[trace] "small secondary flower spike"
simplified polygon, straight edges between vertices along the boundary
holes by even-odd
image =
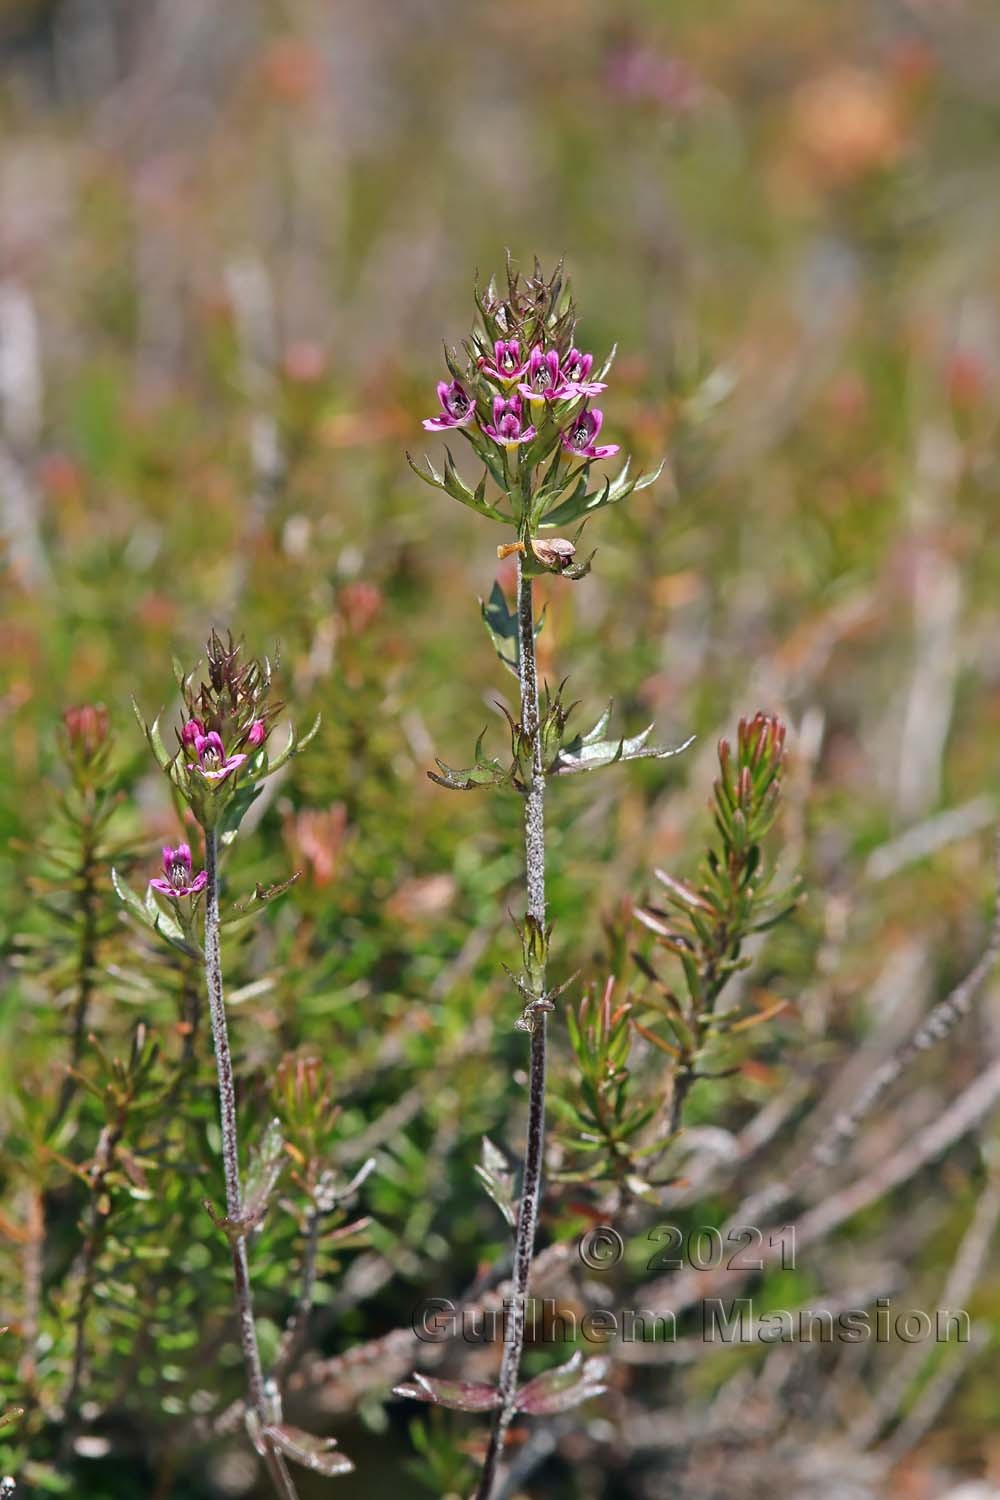
[[[157,720],[143,728],[157,761],[205,833],[205,869],[194,876],[191,850],[187,842],[163,850],[164,875],[150,880],[146,906],[117,878],[118,892],[132,913],[184,952],[203,958],[217,1073],[226,1209],[221,1218],[205,1203],[217,1227],[223,1231],[230,1246],[236,1311],[246,1376],[246,1429],[280,1500],[298,1500],[287,1459],[328,1475],[350,1472],[352,1464],[344,1455],[332,1453],[333,1441],[320,1442],[283,1424],[277,1375],[265,1376],[257,1335],[248,1256],[248,1235],[260,1222],[277,1178],[283,1143],[277,1121],[267,1135],[267,1163],[245,1190],[241,1174],[234,1073],[229,1041],[222,966],[219,861],[221,848],[236,838],[242,818],[260,792],[263,781],[311,739],[319,724],[300,742],[292,729],[285,748],[272,758],[267,745],[279,705],[270,702],[272,671],[270,661],[244,657],[240,645],[213,632],[206,649],[206,674],[176,672],[185,712],[173,754],[165,746]],[[200,954],[195,920],[204,891],[204,936]],[[255,896],[258,907],[287,887],[287,883]],[[170,915],[154,900],[153,891],[170,901]]]

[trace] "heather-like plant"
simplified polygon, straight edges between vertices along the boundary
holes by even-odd
[[[598,1392],[603,1361],[573,1361],[522,1386],[519,1381],[542,1183],[545,1135],[548,1018],[571,979],[554,986],[548,977],[551,930],[546,904],[546,791],[550,780],[641,757],[664,759],[679,752],[647,744],[651,727],[633,738],[607,738],[610,708],[586,734],[569,730],[572,705],[538,681],[533,581],[547,572],[575,580],[587,575],[591,559],[577,560],[580,531],[594,513],[653,483],[659,471],[632,477],[628,460],[613,479],[592,474],[594,465],[619,453],[618,444],[599,444],[604,414],[590,403],[606,389],[611,355],[595,370],[593,357],[576,343],[576,308],[560,267],[546,280],[536,262],[533,274],[523,279],[508,262],[505,288],[476,293],[479,322],[462,349],[445,352],[451,381],[438,385],[441,412],[423,423],[427,431],[460,433],[484,467],[474,487],[461,478],[450,448],[442,471],[430,462],[415,471],[429,483],[514,533],[496,552],[517,557],[517,597],[512,611],[498,583],[482,613],[499,658],[519,679],[520,717],[508,714],[510,757],[486,757],[480,736],[472,766],[458,771],[440,762],[431,778],[451,791],[489,785],[516,793],[524,804],[526,910],[519,928],[523,967],[511,975],[523,1005],[515,1026],[530,1037],[527,1143],[517,1204],[494,1149],[487,1145],[481,1177],[511,1225],[514,1243],[511,1308],[497,1385],[439,1381],[419,1375],[399,1393],[441,1405],[493,1413],[493,1425],[477,1491],[478,1500],[493,1495],[510,1425],[518,1409],[538,1414],[564,1410]],[[576,526],[573,538],[551,533]]]
[[[760,714],[739,723],[735,755],[728,739],[719,743],[719,771],[710,803],[716,836],[707,848],[693,884],[658,869],[656,876],[665,891],[668,909],[640,908],[637,918],[654,933],[658,943],[679,962],[682,994],[651,971],[655,994],[644,996],[643,1005],[657,1014],[668,1036],[635,1022],[636,1029],[670,1058],[673,1064],[669,1127],[671,1135],[680,1127],[687,1095],[699,1078],[711,1077],[704,1060],[728,1036],[737,1035],[767,1021],[784,1007],[780,1000],[767,1009],[747,1012],[740,1006],[721,1012],[717,1002],[734,975],[750,966],[743,947],[753,935],[771,929],[795,908],[795,892],[772,890],[776,870],[769,865],[762,844],[776,817],[784,765],[785,726],[778,719]]]
[[[713,831],[694,877],[687,881],[657,869],[656,877],[666,891],[666,910],[647,904],[635,916],[674,961],[676,973],[664,977],[640,951],[630,956],[648,983],[623,992],[614,973],[600,991],[592,988],[566,1014],[575,1075],[557,1099],[566,1164],[557,1172],[560,1182],[615,1185],[619,1201],[634,1197],[653,1204],[669,1179],[657,1176],[658,1163],[680,1132],[690,1091],[700,1079],[723,1078],[740,1070],[730,1059],[742,1037],[784,1009],[781,999],[755,1010],[742,1000],[723,1010],[718,1003],[726,987],[753,962],[745,950],[750,939],[771,929],[795,908],[794,890],[774,891],[776,870],[763,843],[779,810],[786,728],[777,718],[759,714],[738,724],[736,751],[724,737],[718,746],[719,770],[710,804]],[[652,1049],[652,1068],[637,1066],[632,1054],[637,1036]]]

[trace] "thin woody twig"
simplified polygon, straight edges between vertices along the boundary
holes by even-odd
[[[879,1163],[872,1171],[823,1200],[786,1226],[760,1222],[763,1239],[759,1251],[766,1264],[780,1256],[781,1245],[769,1245],[769,1236],[780,1227],[793,1234],[798,1249],[822,1240],[835,1229],[894,1189],[980,1124],[1000,1099],[1000,1058],[988,1067],[942,1112],[899,1149]],[[644,1294],[649,1307],[659,1316],[669,1313],[678,1314],[707,1296],[730,1291],[747,1278],[748,1271],[725,1270],[701,1272],[690,1271],[652,1283]],[[750,1195],[734,1212],[720,1232],[753,1222],[752,1211],[762,1194]],[[621,1344],[618,1357],[629,1363],[657,1357],[657,1345]]]
[[[981,1194],[944,1285],[939,1301],[941,1308],[964,1307],[978,1279],[1000,1215],[1000,1173],[994,1171]],[[928,1350],[920,1343],[909,1347],[878,1388],[871,1406],[854,1428],[852,1439],[861,1448],[873,1443],[898,1412],[909,1390],[927,1362]]]
[[[886,1092],[922,1056],[945,1039],[967,1015],[1000,956],[1000,830],[998,826],[994,844],[994,863],[996,887],[992,920],[983,952],[968,974],[933,1008],[908,1041],[874,1071],[851,1105],[835,1117],[830,1127],[807,1155],[784,1177],[746,1200],[741,1211],[754,1220],[774,1213],[814,1177],[817,1168],[825,1169],[837,1162],[865,1119],[872,1113]]]

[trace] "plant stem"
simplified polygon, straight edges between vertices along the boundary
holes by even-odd
[[[534,1012],[530,1051],[529,1117],[522,1192],[515,1239],[510,1322],[506,1329],[499,1381],[501,1399],[475,1500],[490,1500],[511,1421],[515,1415],[517,1388],[525,1335],[526,1310],[539,1209],[544,1151],[547,1014],[542,1010]],[[542,749],[531,578],[525,576],[520,555],[518,559],[518,591],[519,667],[522,727],[532,744],[532,772],[525,803],[525,834],[527,914],[545,929],[545,845],[544,822],[545,773]],[[536,978],[539,1000],[545,993],[544,964]]]
[[[126,1114],[123,1110],[114,1125],[106,1125],[101,1132],[90,1173],[91,1189],[87,1232],[81,1255],[80,1289],[74,1319],[74,1349],[69,1386],[64,1402],[66,1413],[75,1414],[79,1399],[86,1358],[86,1324],[95,1283],[98,1254],[102,1242],[105,1219],[97,1207],[104,1192],[106,1176],[113,1162],[115,1149],[124,1132]]]
[[[280,1388],[299,1351],[313,1307],[315,1289],[321,1213],[314,1207],[309,1212],[303,1255],[300,1292],[294,1309],[284,1331],[272,1369],[272,1377]]]
[[[93,993],[98,937],[98,909],[96,851],[96,837],[93,817],[89,809],[84,817],[80,866],[77,875],[79,886],[78,908],[81,918],[76,969],[76,993],[73,1011],[70,1064],[63,1080],[54,1115],[49,1126],[50,1133],[61,1123],[77,1088],[75,1073],[80,1064],[86,1032],[86,1025]]]
[[[240,1179],[234,1081],[225,1010],[220,945],[218,862],[217,836],[215,830],[206,830],[205,968],[215,1056],[217,1066],[227,1217],[234,1226],[244,1217]],[[264,1429],[269,1421],[263,1373],[255,1325],[245,1235],[239,1234],[232,1239],[233,1274],[240,1336],[247,1377],[247,1403]],[[297,1500],[297,1493],[283,1458],[262,1433],[262,1457],[276,1491],[283,1500]]]

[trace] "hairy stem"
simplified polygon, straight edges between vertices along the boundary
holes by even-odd
[[[236,1226],[244,1217],[240,1176],[234,1081],[225,1010],[220,947],[218,848],[216,831],[206,831],[205,971],[217,1068],[227,1217]],[[264,1428],[268,1423],[268,1414],[263,1372],[255,1327],[245,1235],[239,1234],[232,1239],[233,1274],[239,1329],[247,1379],[247,1402]],[[297,1493],[282,1456],[262,1434],[261,1441],[263,1459],[277,1494],[284,1500],[297,1500]]]
[[[540,1201],[544,1149],[547,1016],[543,1009],[533,1013],[530,1050],[529,1117],[522,1192],[515,1239],[510,1320],[507,1326],[499,1380],[501,1398],[475,1500],[490,1500],[510,1424],[515,1414],[517,1388],[525,1335],[526,1310]],[[545,849],[544,816],[545,779],[540,722],[533,611],[532,580],[525,576],[520,556],[518,560],[518,593],[519,667],[522,727],[532,743],[532,772],[525,803],[525,832],[527,915],[545,928]],[[534,977],[539,1000],[545,994],[545,966]]]

